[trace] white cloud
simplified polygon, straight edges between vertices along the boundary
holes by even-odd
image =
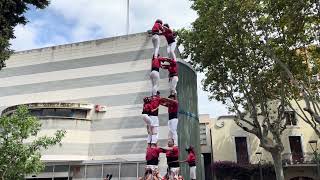
[[[20,25],[19,25],[15,27],[15,33],[16,39],[14,39],[10,41],[14,50],[23,50],[37,48],[39,47],[35,41],[37,37],[37,31],[35,27],[31,25],[26,26]]]
[[[59,14],[65,18],[65,20],[73,22],[76,25],[70,30],[71,36],[73,41],[78,41],[91,39],[97,37],[106,37],[126,34],[126,16],[127,0],[120,0],[116,1],[112,0],[79,0],[76,2],[69,0],[52,0],[51,4],[48,8],[56,14]],[[161,2],[158,0],[142,0],[136,1],[130,0],[130,33],[143,32],[149,30],[156,19],[159,18],[168,23],[175,28],[180,28],[189,25],[196,17],[196,13],[190,9],[191,1],[183,0],[162,0]]]
[[[32,49],[50,46],[66,43],[67,42],[65,38],[65,37],[60,36],[56,35],[52,35],[46,42],[42,42],[40,41],[40,37],[44,37],[48,35],[49,34],[44,34],[42,30],[46,28],[47,24],[48,23],[43,20],[35,20],[37,21],[30,22],[25,25],[20,25],[16,26],[14,30],[14,34],[16,38],[10,41],[12,49],[16,51],[18,51]]]

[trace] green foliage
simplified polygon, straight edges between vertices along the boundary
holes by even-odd
[[[44,8],[49,4],[49,0],[4,0],[0,1],[0,71],[4,66],[5,68],[5,60],[7,60],[12,52],[10,49],[10,45],[9,40],[13,38],[15,38],[14,35],[14,27],[19,24],[26,24],[27,20],[25,16],[25,12],[28,10],[31,5],[36,6],[34,7],[42,9]]]
[[[300,79],[305,77],[307,68],[304,58],[301,54],[297,54],[297,49],[304,48],[316,43],[317,31],[319,24],[319,9],[316,9],[317,0],[301,0],[293,2],[289,0],[276,0],[272,1],[260,0],[195,0],[192,7],[200,15],[194,22],[191,30],[183,29],[179,32],[179,37],[180,43],[185,47],[184,56],[191,58],[191,62],[200,72],[205,72],[206,76],[204,83],[205,90],[212,93],[211,97],[226,103],[230,96],[228,92],[232,87],[232,92],[243,94],[246,88],[252,96],[253,100],[258,103],[259,99],[262,95],[273,99],[279,97],[280,90],[284,88],[290,90],[294,87],[290,84],[289,78],[283,75],[283,70],[274,61],[273,57],[274,55],[287,65],[292,72]],[[240,98],[236,103],[249,103]],[[294,92],[283,91],[288,95]],[[319,51],[319,47],[315,48]]]
[[[44,150],[53,145],[60,143],[65,134],[65,131],[60,130],[56,132],[54,136],[52,137],[45,136],[41,137],[36,137],[41,127],[40,121],[35,117],[30,115],[26,106],[20,106],[12,115],[8,116],[4,116],[0,117],[0,180],[10,180],[23,179],[25,174],[36,174],[41,171],[44,167],[43,163],[40,160],[41,157],[40,150]]]

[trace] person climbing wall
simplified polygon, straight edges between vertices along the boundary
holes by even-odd
[[[179,149],[177,145],[176,147],[173,139],[168,139],[168,148],[161,148],[163,153],[167,153],[166,154],[168,169],[168,176],[170,180],[177,179],[180,173],[180,166],[178,161],[179,157]]]
[[[166,64],[162,63],[163,61],[161,61],[162,65],[161,63],[161,68],[166,69],[168,70],[169,74],[169,84],[170,94],[172,95],[176,95],[177,93],[176,89],[179,78],[178,80],[178,70],[177,63],[174,59],[166,58],[164,61],[164,62],[168,62],[170,64]]]
[[[159,72],[161,67],[161,63],[168,61],[169,61],[168,58],[162,57],[156,57],[158,58],[154,58],[152,59],[151,68],[150,78],[152,85],[152,95],[156,95],[159,88],[159,84],[160,76]]]
[[[158,90],[157,95],[149,97],[145,97],[144,99],[145,101],[142,114],[143,119],[147,125],[148,136],[147,140],[148,144],[156,144],[158,140],[159,132],[159,127],[158,110],[160,103],[160,102],[162,98],[160,97],[160,93]]]
[[[178,146],[178,136],[177,132],[178,120],[178,102],[176,96],[177,95],[171,95],[167,98],[162,98],[160,104],[161,102],[161,105],[168,107],[168,112],[169,116],[168,125],[169,130],[168,135],[168,139],[173,139],[174,143],[174,145]]]
[[[163,25],[162,20],[158,19],[157,19],[152,28],[152,41],[154,49],[153,54],[153,58],[158,57],[159,53],[160,43],[160,36],[162,33],[163,30],[162,23]]]
[[[167,49],[168,57],[173,58],[171,59],[176,60],[175,50],[176,48],[176,42],[175,37],[176,39],[176,33],[172,31],[167,23],[163,25],[163,31],[162,35],[165,36],[165,37],[167,41]]]
[[[157,145],[157,143],[152,144],[151,147],[148,143],[146,150],[146,159],[147,163],[146,164],[146,168],[144,169],[148,170],[151,170],[153,172],[157,170],[158,169],[159,159],[159,155],[162,151]]]

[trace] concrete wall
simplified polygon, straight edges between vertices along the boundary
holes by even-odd
[[[197,155],[197,179],[202,179],[202,165],[203,163],[201,157],[200,145],[199,140],[200,140],[199,131],[198,105],[197,86],[197,76],[194,70],[187,64],[183,62],[179,62],[179,81],[177,89],[178,93],[179,107],[179,118],[178,133],[179,137],[180,157],[182,159],[186,159],[187,153],[184,149],[190,145],[191,145],[195,148]],[[181,164],[181,171],[186,180],[189,180],[189,168],[187,164]]]

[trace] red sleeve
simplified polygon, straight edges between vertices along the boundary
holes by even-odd
[[[173,151],[175,154],[179,154],[179,148],[177,147],[173,147]]]
[[[178,106],[178,104],[177,100],[173,100],[175,101],[171,101],[171,104],[175,106]]]
[[[160,104],[167,107],[168,105],[166,99],[161,98],[160,100]]]
[[[176,61],[172,59],[169,60],[171,61],[169,61],[171,66],[176,66]]]

